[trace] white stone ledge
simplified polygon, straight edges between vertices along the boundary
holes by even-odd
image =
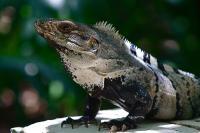
[[[139,124],[137,129],[129,130],[128,129],[127,133],[180,133],[200,133],[200,119],[196,119],[192,120],[176,121],[167,122],[163,122],[153,121],[147,120]],[[44,121],[35,123],[25,127],[15,127],[11,129],[11,133],[88,133],[92,133],[96,132],[99,133],[106,132],[110,132],[106,129],[101,129],[101,131],[98,131],[98,126],[96,125],[90,125],[87,129],[83,124],[82,126],[71,129],[71,126],[67,126],[63,128],[61,128],[61,122],[67,118],[56,118],[58,119]],[[108,120],[112,119],[125,117],[128,113],[126,112],[121,109],[114,109],[112,110],[107,110],[99,111],[97,118],[99,120]],[[72,117],[74,118],[78,118],[77,115],[76,117]]]

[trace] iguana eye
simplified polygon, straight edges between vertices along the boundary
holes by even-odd
[[[77,29],[77,28],[74,24],[66,22],[63,22],[58,25],[58,30],[63,33],[70,33],[72,31]]]
[[[99,45],[99,41],[95,38],[94,37],[90,37],[90,40],[89,38],[87,45],[89,46],[87,46],[90,51],[92,52],[96,52]]]

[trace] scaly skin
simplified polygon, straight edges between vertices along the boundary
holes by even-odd
[[[79,123],[88,123],[95,120],[95,118],[100,106],[100,102],[102,98],[107,99],[129,112],[128,116],[124,119],[120,121],[112,120],[106,123],[103,123],[99,126],[110,128],[110,131],[122,131],[136,127],[136,123],[146,117],[165,120],[176,119],[188,119],[199,115],[200,111],[200,81],[193,74],[182,71],[165,64],[160,63],[156,58],[138,48],[125,39],[109,24],[102,22],[92,26],[86,25],[65,20],[48,20],[44,21],[40,20],[35,23],[35,27],[38,33],[51,43],[55,48],[59,54],[66,68],[71,74],[74,81],[81,86],[89,94],[88,101],[85,112],[82,118],[78,120],[74,120],[70,118],[63,122],[62,125],[69,124],[73,125]]]

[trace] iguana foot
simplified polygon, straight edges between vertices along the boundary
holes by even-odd
[[[71,124],[72,130],[76,124],[78,126],[85,125],[85,127],[88,127],[88,124],[97,124],[96,120],[94,119],[90,119],[89,117],[85,116],[82,117],[78,119],[73,119],[70,117],[69,117],[61,123],[61,128],[65,127],[64,126],[69,124],[70,126]]]
[[[125,118],[124,120],[112,120],[107,122],[103,122],[99,124],[99,132],[101,128],[106,128],[110,129],[110,132],[123,131],[125,131],[130,129],[134,129],[138,126],[134,123],[136,122],[130,121],[130,120]]]

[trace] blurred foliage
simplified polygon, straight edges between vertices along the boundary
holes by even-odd
[[[33,24],[36,19],[43,18],[41,19],[50,18],[69,19],[80,22],[89,24],[93,24],[99,21],[107,21],[111,23],[129,40],[153,55],[157,57],[164,62],[169,63],[182,69],[197,74],[200,72],[200,62],[198,58],[200,55],[200,31],[199,27],[200,19],[200,1],[196,0],[164,0],[160,1],[138,0],[125,0],[121,1],[111,0],[57,0],[1,0],[0,5],[0,133],[7,132],[10,127],[17,126],[23,126],[34,122],[57,117],[62,117],[67,114],[73,115],[82,113],[84,105],[85,92],[79,86],[74,83],[64,69],[63,65],[60,60],[54,49],[49,46],[46,41],[36,34]]]

